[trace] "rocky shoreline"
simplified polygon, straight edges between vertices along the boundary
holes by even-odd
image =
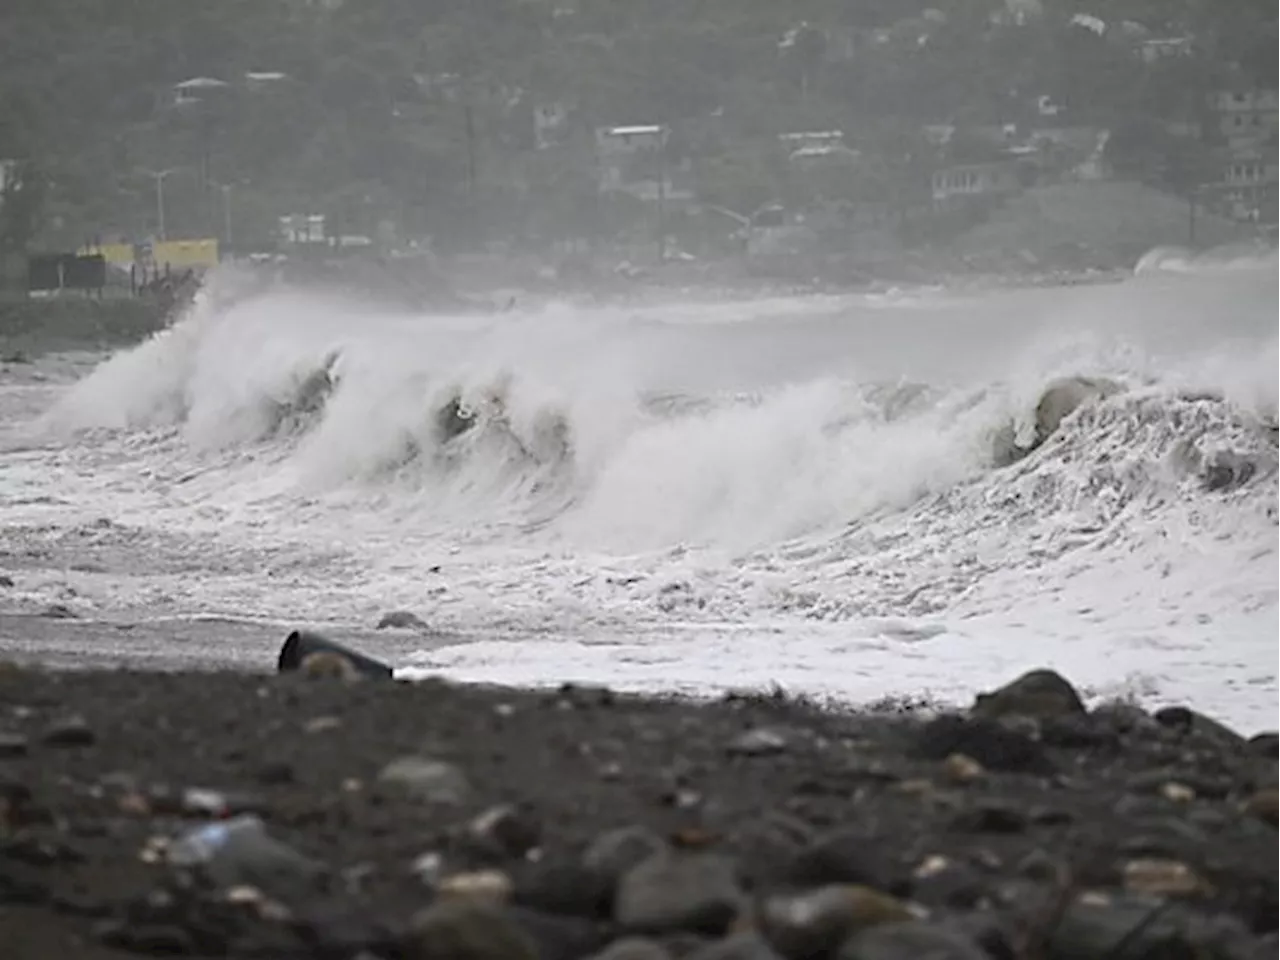
[[[1106,704],[1088,711],[1067,680],[1038,670],[952,714],[886,708],[844,713],[780,695],[733,696],[709,703],[622,696],[603,689],[573,687],[547,692],[344,678],[345,670],[310,669],[288,674],[45,671],[7,662],[0,669],[0,941],[6,958],[94,958],[153,955],[481,960],[823,960],[1272,958],[1277,951],[1277,741],[1274,732],[1246,738],[1187,708]]]

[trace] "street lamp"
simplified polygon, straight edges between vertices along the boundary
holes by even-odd
[[[139,170],[143,175],[151,177],[155,182],[156,211],[157,215],[157,233],[160,241],[167,241],[164,198],[164,181],[171,174],[176,172],[178,168],[168,168],[160,171],[154,171],[146,169]]]
[[[229,250],[233,244],[233,217],[231,199],[232,193],[236,186],[244,185],[242,183],[224,183],[212,182],[219,190],[222,196],[224,244]]]

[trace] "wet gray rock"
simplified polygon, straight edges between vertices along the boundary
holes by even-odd
[[[1112,700],[1099,705],[1089,714],[1093,719],[1119,733],[1142,733],[1151,734],[1161,729],[1160,724],[1146,711],[1137,705],[1119,700]]]
[[[785,869],[784,876],[789,883],[801,887],[849,884],[862,885],[897,894],[903,893],[907,885],[903,871],[877,842],[863,833],[851,830],[838,830],[816,838],[796,853]]]
[[[518,906],[508,906],[505,914],[520,927],[532,943],[539,960],[576,960],[593,955],[606,944],[606,933],[599,924],[577,917],[569,917],[533,910]]]
[[[850,936],[860,931],[882,923],[897,923],[913,919],[913,913],[896,898],[863,886],[844,885],[826,887],[794,895],[778,895],[765,899],[758,909],[758,924],[763,934],[777,951],[791,960],[806,960],[811,957],[827,956]]]
[[[1249,933],[1238,921],[1226,916],[1209,917],[1188,906],[1158,897],[1125,894],[1095,895],[1071,904],[1049,938],[1047,953],[1049,960],[1092,960],[1099,957],[1171,958],[1211,956],[1222,960],[1242,960],[1255,954],[1256,948]]]
[[[1248,740],[1248,748],[1251,754],[1261,757],[1275,759],[1280,752],[1280,735],[1273,731],[1256,734]]]
[[[1083,701],[1071,683],[1055,671],[1039,668],[1024,674],[1001,688],[978,695],[971,710],[972,716],[990,719],[1013,715],[1039,719],[1086,714]]]
[[[501,857],[521,857],[539,845],[542,831],[541,823],[530,805],[522,804],[505,804],[490,808],[476,817],[468,824],[467,831],[472,842],[486,852]]]
[[[971,938],[958,931],[924,921],[911,921],[897,924],[877,926],[859,933],[843,943],[835,955],[836,960],[990,960],[990,955]]]
[[[726,746],[726,750],[730,755],[745,756],[765,756],[784,752],[789,744],[789,738],[781,730],[765,727],[750,729],[732,740]]]
[[[593,955],[589,960],[672,960],[671,954],[662,944],[650,939],[638,937],[625,937],[614,941],[601,951]]]
[[[745,899],[733,861],[713,852],[678,850],[664,850],[650,857],[630,870],[622,877],[617,890],[614,908],[615,921],[626,930],[642,933],[689,931],[715,936],[722,934],[742,909]]]
[[[538,910],[563,915],[602,919],[611,916],[617,880],[606,878],[586,868],[577,859],[548,858],[544,857],[515,863],[511,869],[514,884],[513,899],[515,903]]]
[[[446,899],[438,901],[413,916],[401,953],[407,960],[539,960],[538,952],[531,937],[507,912],[490,904],[475,901]]]
[[[1181,794],[1178,787],[1191,791],[1194,797],[1221,799],[1231,793],[1234,785],[1231,778],[1175,769],[1159,769],[1136,774],[1127,781],[1132,792],[1161,795],[1168,799],[1177,799]]]
[[[977,833],[992,833],[1011,834],[1023,832],[1028,824],[1028,817],[1026,812],[1013,803],[993,799],[981,801],[959,814],[953,822],[953,826],[959,830]]]
[[[48,727],[41,738],[46,745],[56,747],[81,747],[93,745],[96,741],[96,734],[83,717],[77,716],[71,716],[55,722]]]
[[[1238,733],[1203,714],[1182,706],[1162,708],[1154,714],[1154,719],[1165,728],[1187,738],[1197,739],[1223,747],[1235,749],[1244,748],[1247,744],[1246,739]]]
[[[427,629],[427,623],[411,611],[395,610],[383,614],[376,626],[377,630],[392,629],[402,629],[423,630]]]
[[[28,753],[29,741],[25,736],[9,733],[0,733],[0,758],[10,758],[23,756]]]
[[[758,934],[751,931],[743,931],[699,947],[685,955],[685,960],[780,960],[780,956],[769,942]]]
[[[1046,745],[1070,749],[1112,749],[1119,743],[1120,733],[1103,720],[1087,714],[1065,714],[1060,716],[1046,718],[1039,723],[1039,740]]]
[[[470,792],[469,782],[460,769],[451,763],[415,756],[405,756],[392,761],[378,775],[379,782],[391,785],[426,803],[445,805],[459,805],[465,802]]]
[[[1243,801],[1241,806],[1242,812],[1276,828],[1278,824],[1277,808],[1280,803],[1280,793],[1275,788],[1271,788],[1255,792]]]
[[[971,865],[952,859],[938,856],[930,858],[915,871],[911,899],[925,906],[961,909],[973,909],[988,895],[988,884],[986,878]]]
[[[938,717],[924,725],[917,733],[913,752],[922,759],[942,760],[955,753],[963,754],[975,760],[988,770],[1046,775],[1053,773],[1055,769],[1042,744],[1023,733],[1010,729],[994,720],[949,714]]]
[[[605,832],[595,839],[583,853],[582,865],[611,887],[615,887],[623,875],[638,865],[666,848],[666,842],[654,832],[644,827],[630,826]]]

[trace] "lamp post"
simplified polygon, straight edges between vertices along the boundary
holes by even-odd
[[[138,172],[150,177],[155,181],[155,190],[157,225],[157,234],[161,242],[167,240],[164,197],[164,181],[171,174],[175,172],[177,168],[169,168],[159,171],[155,171],[143,169]]]
[[[229,251],[233,244],[233,216],[231,199],[236,183],[216,183],[212,184],[219,189],[222,197],[223,229],[223,243]]]

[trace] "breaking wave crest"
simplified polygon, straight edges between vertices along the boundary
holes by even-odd
[[[105,431],[170,436],[199,456],[235,453],[235,463],[269,462],[288,475],[298,498],[364,490],[402,518],[475,524],[497,517],[525,521],[601,548],[646,549],[691,542],[746,548],[843,527],[861,519],[977,488],[987,500],[1008,500],[1012,483],[1028,484],[1018,499],[1046,509],[1082,509],[1085,501],[1128,503],[1140,489],[1169,495],[1193,482],[1204,494],[1275,483],[1275,371],[1254,356],[1248,377],[1235,365],[1230,389],[1202,385],[1171,368],[1156,376],[1129,349],[1078,339],[1066,350],[1038,345],[1022,353],[999,381],[944,383],[825,374],[714,390],[660,384],[690,343],[654,330],[654,316],[568,310],[498,318],[407,317],[282,291],[228,297],[215,283],[178,323],[141,346],[113,357],[68,393],[47,419],[63,432]],[[1253,394],[1244,398],[1240,384],[1253,378]]]

